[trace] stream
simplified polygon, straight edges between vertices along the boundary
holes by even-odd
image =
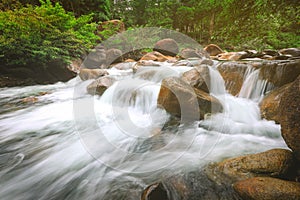
[[[171,76],[178,76],[192,68],[183,66],[177,67],[171,67],[167,62],[160,67],[146,67],[134,74],[129,70],[118,70],[113,68],[108,70],[110,75],[118,79],[116,83],[106,90],[102,96],[92,96],[87,93],[86,88],[93,80],[82,81],[77,77],[65,83],[7,88],[0,88],[0,200],[21,200],[80,199],[85,200],[104,199],[139,199],[142,191],[148,185],[164,177],[199,168],[211,162],[216,162],[226,158],[265,151],[274,148],[287,148],[280,132],[280,126],[271,121],[261,119],[258,104],[265,83],[254,84],[257,80],[253,71],[249,73],[245,79],[240,96],[234,97],[226,92],[223,79],[216,69],[217,65],[210,69],[210,93],[220,100],[224,109],[223,113],[206,116],[205,120],[180,125],[169,123],[170,115],[163,109],[156,105],[162,79]]]

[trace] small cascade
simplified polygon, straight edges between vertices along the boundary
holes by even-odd
[[[251,72],[245,80],[240,91],[239,95],[240,96],[238,97],[251,99],[257,102],[259,102],[266,92],[271,90],[274,86],[271,84],[266,80],[261,80],[259,77],[260,70],[256,70]]]
[[[216,68],[212,67],[209,66],[209,76],[210,74],[209,88],[210,94],[215,95],[224,95],[226,93],[225,84],[225,83],[222,77]]]

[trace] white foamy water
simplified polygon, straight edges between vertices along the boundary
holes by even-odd
[[[139,199],[141,190],[148,184],[158,180],[162,177],[186,169],[202,166],[212,161],[217,161],[229,157],[259,152],[274,148],[287,148],[280,134],[280,127],[273,122],[260,119],[260,115],[257,102],[250,98],[244,98],[234,97],[226,93],[223,80],[216,70],[211,70],[212,81],[210,86],[212,94],[220,100],[225,112],[209,116],[204,120],[185,125],[176,126],[166,125],[170,117],[165,111],[157,107],[157,97],[159,92],[161,79],[170,76],[178,76],[191,68],[185,67],[171,67],[167,63],[165,67],[150,67],[131,75],[129,71],[110,70],[110,74],[118,77],[119,81],[109,88],[101,97],[88,95],[85,88],[91,81],[82,82],[77,78],[65,83],[59,83],[51,85],[9,88],[0,88],[0,102],[1,106],[0,123],[0,197],[5,200],[60,199]],[[21,100],[30,96],[36,96],[37,101],[33,103],[25,103]]]

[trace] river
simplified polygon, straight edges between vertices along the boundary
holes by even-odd
[[[260,92],[254,92],[262,88],[252,87],[250,81],[245,81],[243,87],[245,96],[234,97],[225,91],[224,82],[218,72],[212,67],[211,72],[210,92],[222,102],[225,112],[213,115],[207,115],[205,120],[197,121],[188,124],[174,125],[167,123],[171,116],[162,109],[157,107],[157,99],[162,79],[169,76],[178,76],[191,68],[185,67],[171,67],[167,63],[160,67],[149,67],[135,75],[129,70],[110,69],[109,74],[119,80],[101,96],[91,96],[86,91],[86,87],[91,81],[82,81],[77,77],[65,83],[7,88],[0,88],[0,199],[6,200],[61,199],[102,199],[139,199],[142,191],[146,186],[160,179],[182,171],[200,168],[206,164],[230,157],[265,151],[274,148],[287,148],[281,136],[280,126],[271,121],[261,120],[258,105]],[[249,91],[257,96],[248,95]],[[250,73],[248,77],[256,76]]]

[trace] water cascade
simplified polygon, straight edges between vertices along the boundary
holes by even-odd
[[[210,68],[210,90],[212,95],[219,99],[224,108],[224,112],[213,115],[207,115],[205,120],[179,126],[174,129],[163,129],[166,122],[170,119],[170,115],[161,108],[157,107],[156,103],[162,79],[169,76],[178,76],[191,68],[187,67],[172,67],[166,62],[162,67],[147,67],[133,75],[131,71],[125,71],[113,69],[110,74],[118,77],[118,81],[101,96],[92,96],[86,93],[85,87],[92,81],[81,81],[77,78],[64,83],[43,86],[39,85],[35,86],[7,88],[0,89],[0,148],[1,152],[0,157],[0,195],[3,200],[60,199],[139,199],[142,189],[162,177],[185,170],[203,166],[209,162],[216,161],[229,157],[259,152],[274,148],[287,148],[280,134],[280,127],[271,121],[261,120],[257,100],[266,89],[266,83],[258,80],[258,71],[253,71],[246,79],[239,98],[226,93],[223,79],[214,67]],[[24,98],[33,96],[37,97],[37,102],[23,102]],[[249,86],[256,89],[250,91]]]

